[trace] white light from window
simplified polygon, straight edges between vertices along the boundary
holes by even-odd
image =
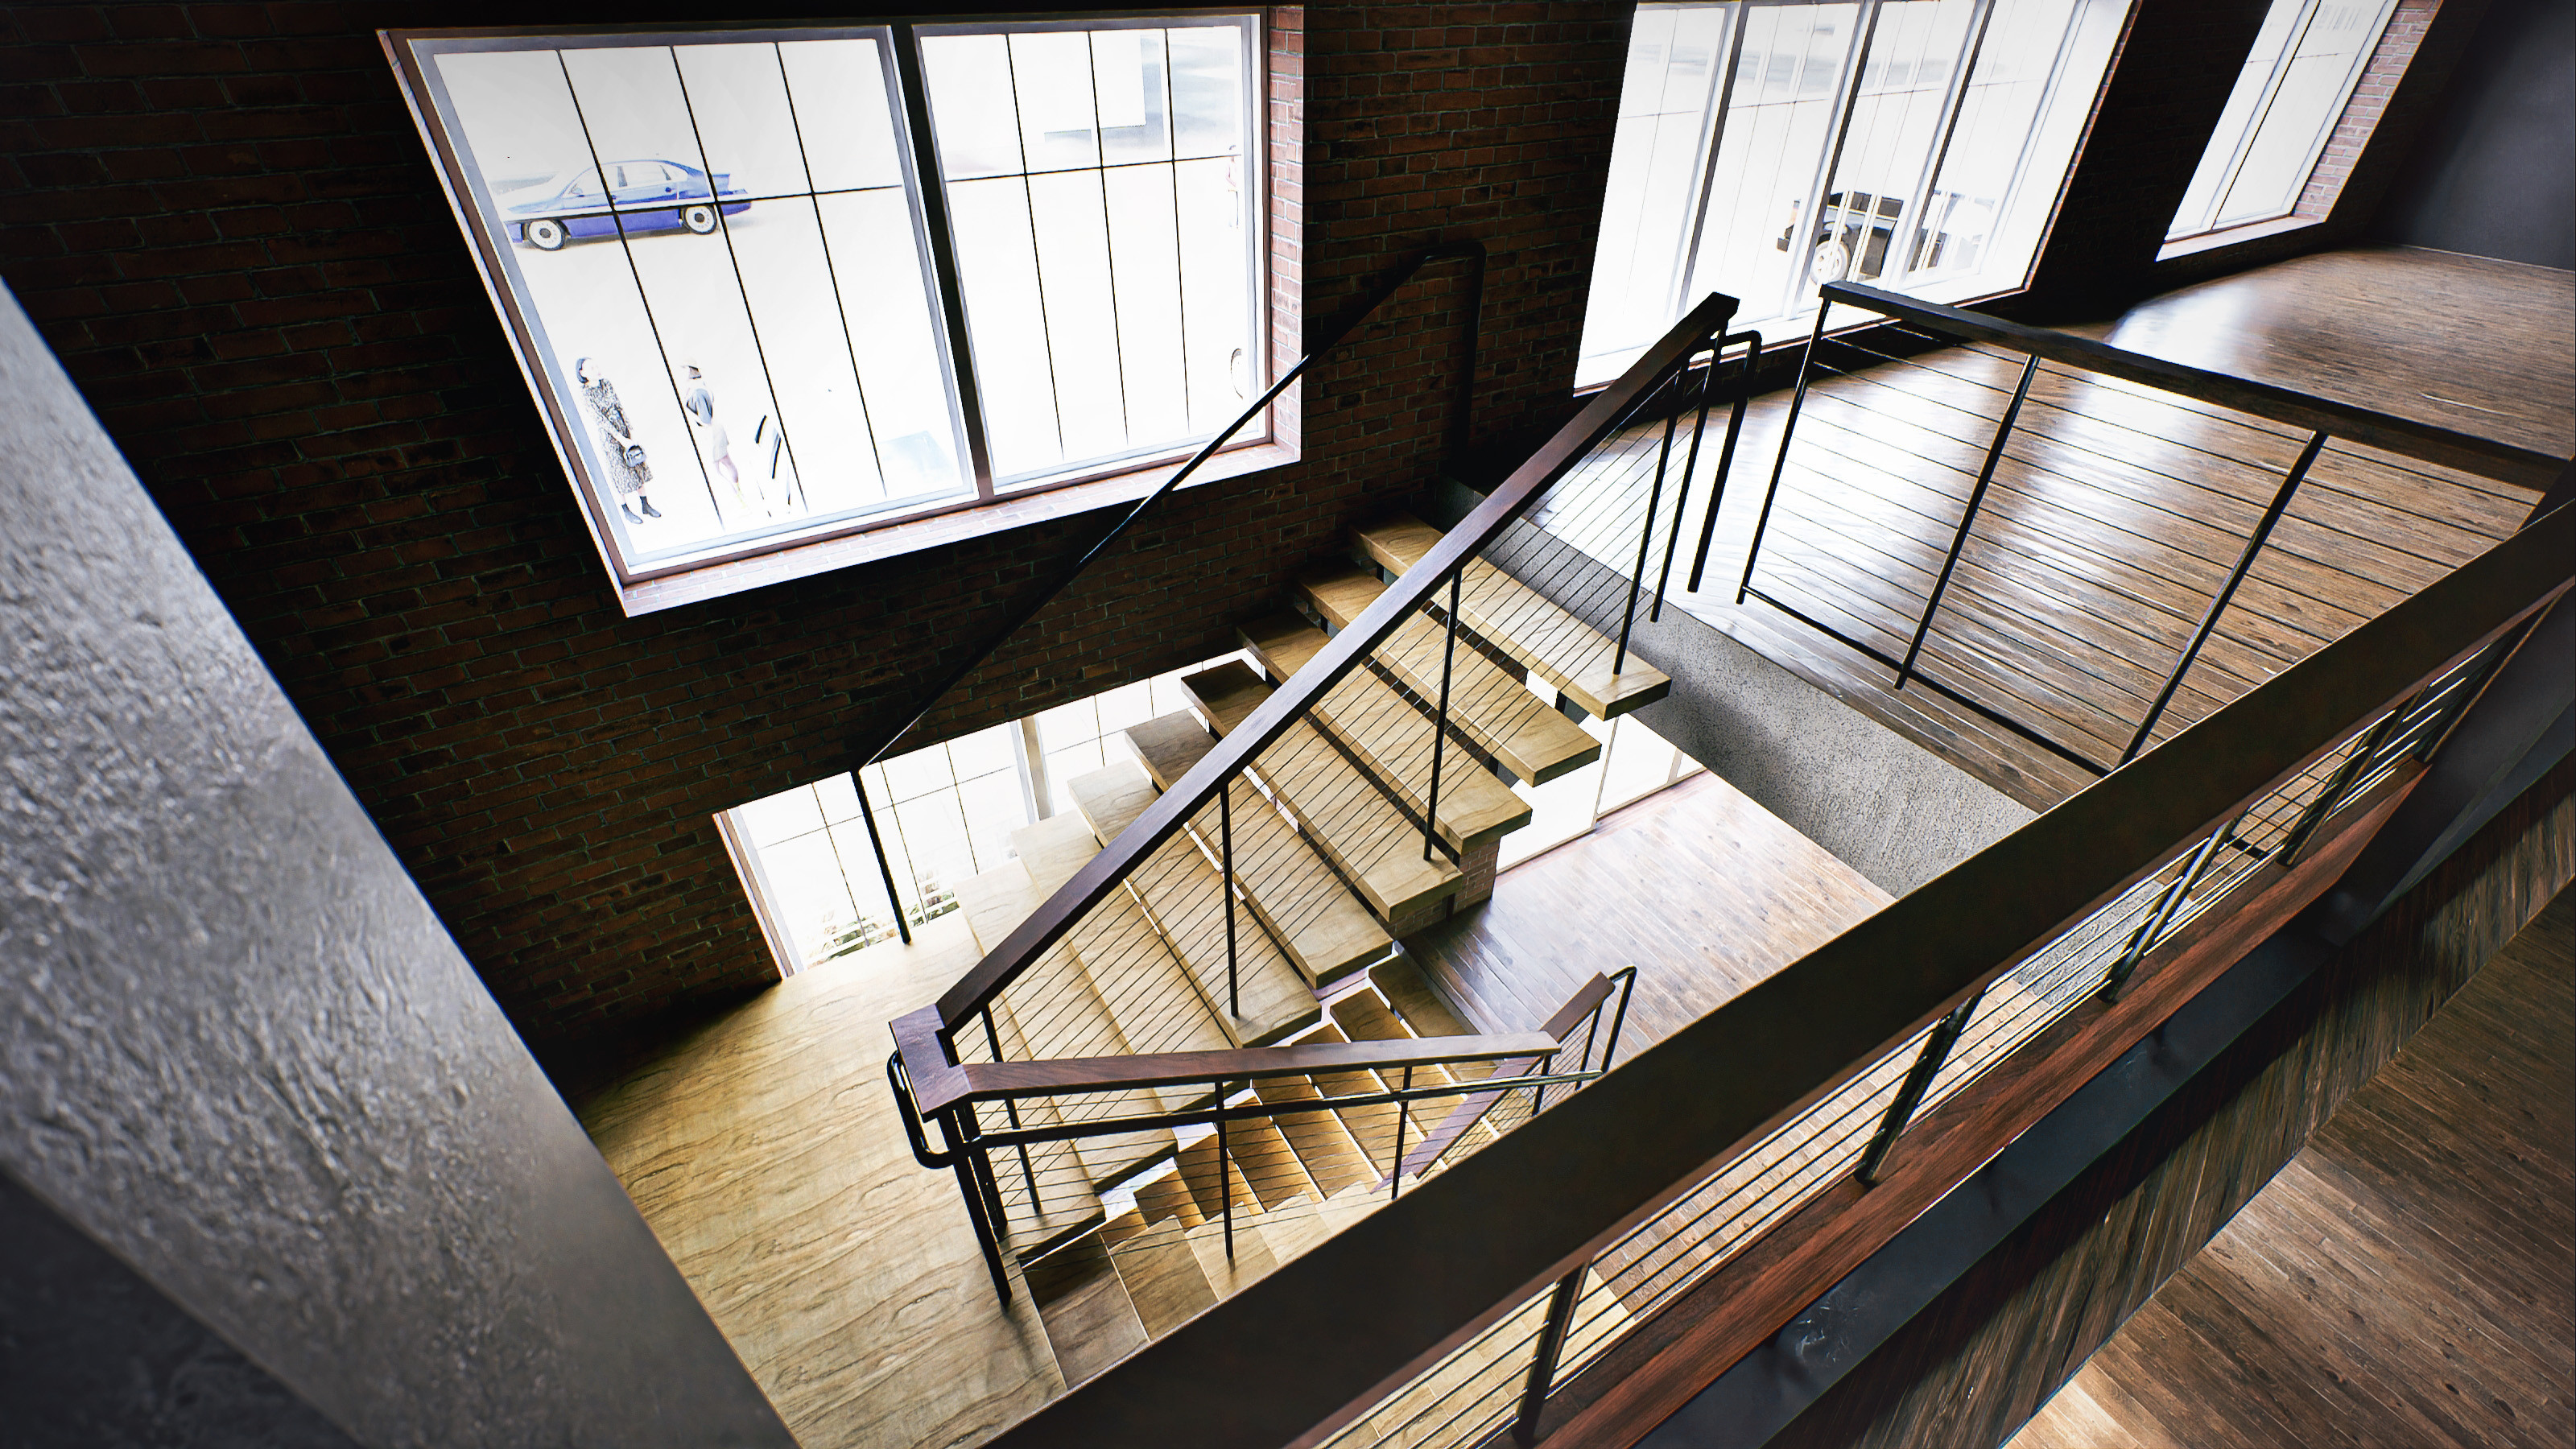
[[[2364,0],[2357,4],[2328,3],[2324,0],[2274,0],[2170,228],[2168,241],[2290,216],[2395,11],[2395,0]]]

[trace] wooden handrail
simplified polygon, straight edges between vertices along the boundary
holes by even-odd
[[[1341,1070],[1390,1068],[1547,1055],[1561,1049],[1561,1040],[1540,1032],[1351,1042],[1321,1042],[1226,1051],[1181,1052],[962,1064],[941,1083],[941,1093],[921,1092],[916,1105],[927,1116],[962,1102],[1280,1077]]]
[[[1184,1443],[1264,1449],[1315,1442],[1749,1149],[1769,1131],[1838,1088],[2056,935],[2333,747],[2349,730],[2576,585],[2576,507],[2561,508],[1871,916],[1472,1156],[1047,1405],[991,1441],[999,1449],[1062,1443]]]
[[[2261,382],[2121,349],[2103,342],[1920,300],[1861,284],[1834,281],[1820,289],[1825,303],[1838,302],[1921,323],[1953,337],[1994,342],[2024,353],[2440,465],[2531,488],[2546,489],[2568,461],[2522,447]]]
[[[942,996],[936,1006],[945,1036],[970,1019],[1144,860],[1374,649],[1376,645],[1538,496],[1567,473],[1711,338],[1722,334],[1737,305],[1736,300],[1713,292],[1660,339],[1618,381],[1600,393],[1412,567],[1178,780]]]
[[[1610,978],[1596,973],[1540,1028],[1532,1032],[1350,1042],[1312,1042],[1273,1047],[984,1063],[952,1063],[936,1051],[936,1008],[924,1007],[896,1021],[894,1031],[919,1112],[929,1117],[959,1103],[1241,1079],[1260,1079],[1330,1071],[1543,1057],[1561,1050],[1568,1038],[1615,990]]]

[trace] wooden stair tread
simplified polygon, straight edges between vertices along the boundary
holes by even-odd
[[[1384,956],[1393,944],[1387,932],[1265,797],[1246,783],[1229,785],[1239,880],[1248,902],[1299,970],[1317,987],[1332,985]],[[1124,731],[1139,759],[1159,788],[1167,789],[1214,745],[1214,739],[1192,715],[1178,712]],[[1212,801],[1186,827],[1208,856],[1218,852],[1218,812]]]
[[[1289,1144],[1273,1122],[1263,1119],[1251,1119],[1228,1124],[1226,1149],[1263,1210],[1274,1210],[1300,1197],[1312,1198],[1319,1196]]]
[[[1186,1227],[1195,1226],[1203,1220],[1177,1170],[1141,1182],[1133,1189],[1138,1209],[1149,1223],[1172,1219]]]
[[[1181,1149],[1178,1155],[1179,1175],[1202,1220],[1209,1223],[1217,1222],[1223,1214],[1226,1202],[1219,1192],[1220,1162],[1216,1136],[1211,1133]],[[1240,1213],[1257,1210],[1259,1205],[1242,1173],[1238,1170],[1226,1175],[1235,1212]]]
[[[1356,669],[1318,699],[1309,716],[1334,740],[1368,762],[1379,783],[1395,791],[1409,808],[1419,813],[1428,789],[1436,731],[1432,722],[1370,670]],[[1438,822],[1444,840],[1463,854],[1529,823],[1532,808],[1482,767],[1472,755],[1454,745],[1442,752]],[[1237,633],[1268,671],[1285,681],[1330,640],[1296,615],[1283,613],[1254,621]]]
[[[1136,865],[1124,886],[1191,975],[1202,997],[1235,1045],[1266,1045],[1302,1031],[1320,1018],[1320,1003],[1247,905],[1240,905],[1235,919],[1235,994],[1242,1014],[1229,1013],[1224,890],[1220,873],[1186,834],[1176,833]],[[1139,764],[1124,761],[1067,782],[1079,811],[1111,837],[1142,809],[1130,810],[1140,795],[1148,803],[1156,792]]]
[[[1254,759],[1254,771],[1286,806],[1306,824],[1305,837],[1335,864],[1383,920],[1400,919],[1457,892],[1462,874],[1441,857],[1423,860],[1418,833],[1390,801],[1308,722],[1299,718]],[[1240,724],[1272,691],[1238,661],[1185,677],[1181,683],[1221,734]]]
[[[1394,1104],[1378,1103],[1334,1109],[1334,1114],[1374,1169],[1380,1175],[1392,1170],[1396,1162],[1397,1116]],[[1314,1073],[1312,1079],[1323,1095],[1333,1097],[1369,1094],[1382,1090],[1374,1074],[1356,1068],[1351,1071]],[[1351,1039],[1329,1020],[1304,1040],[1317,1043],[1346,1042]]]
[[[1324,1196],[1329,1197],[1356,1183],[1372,1182],[1376,1175],[1354,1141],[1332,1113],[1325,1111],[1291,1113],[1275,1119],[1278,1129]],[[1311,1080],[1301,1077],[1265,1079],[1255,1084],[1256,1093],[1264,1104],[1279,1106],[1320,1101],[1321,1094]]]
[[[1482,559],[1470,559],[1463,571],[1461,623],[1562,691],[1590,713],[1607,719],[1668,695],[1672,680],[1631,652],[1622,671],[1614,676],[1609,668],[1616,655],[1616,642]],[[1356,532],[1366,553],[1391,573],[1402,575],[1422,559],[1441,536],[1440,531],[1409,516],[1400,515]]]
[[[1543,783],[1600,758],[1601,743],[1474,648],[1447,649],[1445,630],[1417,611],[1398,625],[1372,654],[1420,698],[1438,701],[1444,654],[1448,655],[1451,675],[1451,725],[1525,783]],[[1385,591],[1374,576],[1349,571],[1299,581],[1298,590],[1336,630],[1344,628]]]
[[[1005,1204],[1005,1235],[1023,1266],[1103,1222],[1106,1209],[1089,1183],[1089,1172],[1069,1141],[1028,1145],[1028,1163],[1024,1170],[1018,1148],[995,1153],[992,1167]],[[1050,1099],[1034,1098],[1015,1102],[1018,1127],[1041,1130],[1061,1125],[1061,1119]],[[1025,1052],[1025,1044],[1015,1020],[997,1003],[994,1026],[1006,1053]],[[1013,1126],[1011,1111],[978,1109],[993,1130]],[[1036,1181],[1035,1201],[1030,1201],[1029,1178]]]

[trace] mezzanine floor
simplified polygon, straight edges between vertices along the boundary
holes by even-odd
[[[2290,1449],[2294,1446],[2563,1446],[2576,1439],[2576,894],[2562,893],[2421,1030],[2196,1257],[2160,1289],[2014,1439],[2009,1449]]]
[[[929,1002],[973,965],[978,954],[958,913],[928,923],[909,948],[890,942],[800,974],[700,1030],[576,1105],[586,1129],[755,1379],[808,1449],[963,1449],[1033,1410],[1143,1337],[1128,1304],[1152,1285],[1035,1307],[1022,1274],[1009,1311],[996,1305],[953,1180],[912,1160],[886,1085],[887,1021]],[[1502,873],[1493,900],[1415,938],[1416,960],[1466,1019],[1455,1030],[1514,1030],[1536,1021],[1595,971],[1640,968],[1621,1057],[1694,1019],[1884,904],[1887,894],[1712,775],[1703,773],[1602,818],[1595,830]],[[1388,985],[1414,1019],[1432,993],[1399,977]],[[1261,1262],[1285,1261],[1305,1243],[1257,1248]],[[1127,1319],[1096,1322],[1104,1302]]]
[[[1923,649],[1923,671],[2099,765],[2114,764],[2304,440],[2293,430],[2044,365]],[[1673,595],[1688,612],[2034,809],[2046,809],[2095,778],[2068,760],[1919,685],[1897,690],[1889,668],[1784,611],[1784,606],[1892,657],[1905,655],[2021,362],[1997,348],[1953,347],[1871,365],[1841,353],[1844,372],[1811,388],[1752,582],[1776,603],[1736,599],[1790,401],[1784,392],[1753,400],[1700,590]],[[2576,274],[2417,249],[2374,247],[2304,257],[2150,299],[2111,322],[2067,329],[2123,348],[2268,382],[2564,457],[2576,449]],[[2430,582],[2521,525],[2537,492],[2336,443],[2318,463],[2153,735],[2159,742]],[[1695,537],[1705,517],[1713,446],[1704,452],[1679,537]],[[1575,540],[1623,572],[1636,545],[1630,537]]]

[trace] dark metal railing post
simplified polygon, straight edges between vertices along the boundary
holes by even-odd
[[[1224,1251],[1229,1263],[1234,1260],[1234,1237],[1230,1156],[1225,1108],[1225,1084],[1222,1078],[1213,1083],[1216,1124],[1216,1137],[1220,1162],[1220,1177],[1218,1185],[1220,1194]]]
[[[1602,1070],[1606,1073],[1613,1065],[1616,1048],[1628,1009],[1637,972],[1635,966],[1629,966],[1614,974],[1612,979],[1620,982],[1621,992],[1602,1055]]]
[[[1894,688],[1901,690],[1908,682],[2002,456],[2020,410],[2030,390],[2040,359],[2035,353],[2028,358],[2014,394],[2002,416],[1962,514],[1954,538],[1898,672]]]
[[[1406,1129],[1411,1105],[1409,1098],[1399,1095],[1397,1130],[1389,1183],[1391,1201],[1399,1196],[1404,1167]],[[1399,1093],[1410,1093],[1414,1069],[1409,1064],[1403,1071]]]
[[[894,913],[899,936],[903,943],[911,945],[912,939],[906,910],[896,889],[889,862],[865,787],[863,776],[865,765],[861,764],[850,771],[857,799],[875,860],[887,892],[890,906]]]
[[[1649,622],[1659,622],[1687,510],[1697,458],[1704,433],[1712,393],[1724,346],[1723,339],[1712,339],[1709,362],[1702,375],[1695,422],[1676,495],[1665,555],[1648,615]],[[1648,524],[1651,529],[1652,513],[1650,509]]]
[[[1669,458],[1680,414],[1679,408],[1667,416],[1653,481],[1640,532],[1640,540],[1614,656],[1612,675],[1614,680],[1623,668],[1645,575],[1651,555],[1652,535],[1669,464]],[[1674,383],[1684,383],[1688,376],[1686,360],[1684,368],[1674,374]]]
[[[1452,577],[1445,632],[1440,692],[1435,718],[1434,743],[1428,793],[1424,814],[1424,861],[1431,861],[1437,827],[1437,812],[1451,697],[1452,671],[1461,604],[1463,566]]]
[[[1685,592],[1697,593],[1702,581],[1733,460],[1748,407],[1755,370],[1764,346],[1760,332],[1749,331],[1720,338],[1720,348],[1739,340],[1748,342],[1748,351],[1738,375],[1736,394],[1732,403],[1726,435],[1717,462],[1711,490]]]
[[[1241,1020],[1237,960],[1237,933],[1233,859],[1231,841],[1231,782],[1219,791],[1221,850],[1221,890],[1224,898],[1228,999],[1228,1012],[1237,1021]]]
[[[1878,1182],[1887,1155],[1922,1101],[1950,1053],[1967,1028],[1984,992],[1980,990],[1936,1023],[1873,1136],[1864,1150],[1854,1176],[1865,1188]]]
[[[1575,1269],[1555,1285],[1512,1430],[1513,1439],[1524,1447],[1535,1443],[1538,1420],[1569,1334],[1572,1318],[1590,1264]]]
[[[2240,815],[2227,823],[2205,840],[2192,856],[2182,874],[2159,896],[2156,907],[2133,935],[2106,975],[2102,991],[2107,998],[2116,999],[2135,969],[2162,936],[2168,924],[2220,851],[2234,836],[2244,817]]]
[[[2285,867],[2293,865],[2320,825],[2342,802],[2344,797],[2389,736],[2414,706],[2391,711],[2361,740],[2314,800],[2305,808],[2280,847],[2280,861]]]
[[[1038,1201],[1038,1187],[1034,1180],[1033,1166],[1028,1145],[1024,1141],[1015,1147],[1030,1195],[1032,1215],[1043,1216]],[[991,1006],[987,1005],[980,1013],[992,1058],[997,1063],[1003,1059]],[[1007,1118],[1015,1133],[1023,1128],[1016,1099],[1005,1098],[1003,1103]]]
[[[2329,437],[2323,430],[2313,434],[2253,532],[2244,549],[2118,763],[2126,764],[2140,754],[2161,716],[2253,564]]]
[[[1832,298],[1820,298],[1817,319],[1806,350],[1802,357],[1790,407],[1783,423],[1772,474],[1748,549],[1747,560],[1735,603],[1742,606],[1747,597],[1759,550],[1784,472],[1787,454],[1803,404],[1832,303]]]
[[[945,1120],[955,1157],[954,1165],[970,1220],[1002,1306],[1007,1309],[1013,1299],[1000,1248],[999,1223],[988,1214],[983,1184],[979,1180],[977,1162],[981,1155],[972,1148],[971,1110],[962,1108]]]

